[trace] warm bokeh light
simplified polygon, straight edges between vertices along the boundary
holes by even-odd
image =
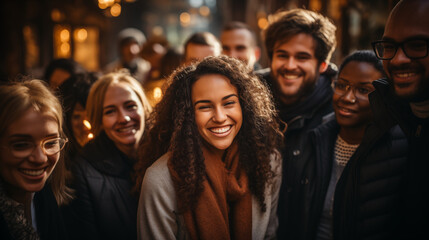
[[[190,23],[191,19],[191,17],[189,13],[185,12],[184,12],[180,14],[180,19],[181,23],[186,25]]]
[[[71,42],[70,31],[70,27],[66,25],[54,25],[53,38],[54,58],[69,58],[71,55]]]
[[[88,36],[87,30],[84,28],[79,28],[81,29],[76,29],[74,32],[74,37],[76,40],[81,42],[86,40]]]
[[[54,22],[58,22],[62,20],[63,17],[61,12],[57,9],[53,9],[51,13],[51,18]]]
[[[262,17],[258,19],[258,26],[260,29],[264,29],[268,27],[268,23],[269,24],[267,19],[263,17]]]
[[[112,6],[115,2],[115,0],[98,0],[98,4],[101,5],[105,6],[109,7],[107,6]]]
[[[92,127],[91,126],[90,122],[87,120],[83,120],[83,123],[85,127],[89,130],[91,130]]]
[[[159,102],[157,101],[161,100],[162,96],[162,92],[161,88],[157,87],[155,89],[154,87],[153,93],[153,97],[156,102]]]
[[[88,135],[88,139],[93,139],[94,137],[93,133],[89,133]]]
[[[202,6],[199,8],[199,12],[202,16],[206,17],[210,15],[210,8],[207,6]]]
[[[68,29],[63,29],[60,33],[60,39],[62,42],[66,42],[70,40],[70,33]]]
[[[61,43],[60,48],[61,53],[65,55],[69,53],[70,51],[70,44],[65,42],[63,43]]]
[[[309,9],[314,10],[312,11],[317,11],[317,12],[321,11],[322,7],[322,5],[321,0],[311,0],[309,3]]]
[[[98,5],[100,9],[107,9],[105,8],[110,7],[105,3],[100,3],[99,1]]]
[[[120,15],[121,13],[121,5],[117,3],[113,4],[110,10],[111,15],[114,17],[116,17]]]
[[[156,26],[152,29],[152,33],[155,35],[159,36],[163,35],[164,31],[162,27],[160,26]]]

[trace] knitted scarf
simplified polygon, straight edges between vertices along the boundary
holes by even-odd
[[[40,238],[34,228],[32,227],[30,222],[26,218],[24,212],[24,206],[21,204],[8,197],[3,186],[3,182],[0,178],[0,213],[3,217],[7,224],[10,234],[14,239],[19,240],[36,240]]]
[[[203,184],[204,188],[197,201],[196,205],[192,206],[187,210],[183,214],[187,231],[193,240],[199,239],[204,240],[209,239],[230,240],[228,239],[240,240],[244,239],[249,240],[252,238],[252,196],[248,186],[248,177],[244,170],[239,165],[239,157],[237,144],[233,143],[225,155],[224,162],[216,155],[205,149],[203,151],[206,169],[206,178]],[[170,173],[176,188],[180,183],[180,179],[170,163],[168,164]],[[177,196],[178,205],[181,206],[181,197]]]

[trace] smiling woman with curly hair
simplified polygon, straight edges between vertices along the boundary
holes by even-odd
[[[170,77],[165,95],[149,119],[150,129],[141,148],[141,157],[135,168],[137,177],[135,189],[141,189],[138,214],[138,238],[143,239],[260,239],[274,237],[277,226],[276,212],[281,170],[280,156],[277,150],[282,140],[282,133],[278,130],[277,118],[271,95],[266,86],[248,69],[239,61],[225,56],[219,57],[208,57],[198,63],[176,70]]]

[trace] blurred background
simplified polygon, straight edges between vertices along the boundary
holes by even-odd
[[[271,14],[281,9],[301,7],[317,11],[331,18],[337,27],[337,38],[338,44],[332,60],[335,64],[339,64],[344,56],[356,49],[370,49],[370,42],[381,37],[388,13],[399,0],[3,0],[1,4],[1,26],[2,38],[0,60],[0,76],[3,81],[15,78],[20,75],[29,75],[33,77],[40,78],[49,62],[58,58],[72,58],[90,71],[98,71],[118,56],[118,34],[122,29],[130,27],[140,29],[148,39],[160,39],[170,46],[179,49],[189,35],[197,31],[210,31],[218,37],[223,24],[231,20],[244,21],[258,34],[267,26]],[[267,58],[263,55],[259,63],[264,67],[268,66]],[[263,47],[259,34],[258,44]]]

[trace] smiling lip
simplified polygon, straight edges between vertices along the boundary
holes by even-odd
[[[124,127],[116,129],[117,132],[121,134],[131,134],[129,133],[133,134],[136,133],[137,130],[135,126],[133,124],[132,126]]]
[[[231,132],[232,126],[233,125],[227,125],[229,126],[216,127],[208,128],[208,130],[216,136],[218,137],[222,137],[226,136]]]
[[[302,76],[299,74],[281,74],[280,76],[282,77],[283,81],[284,82],[288,83],[290,82],[294,82],[299,78]]]
[[[29,178],[36,179],[43,178],[46,171],[47,167],[40,169],[30,169],[20,168],[18,169],[19,171],[20,172]]]
[[[407,72],[401,71],[403,72],[392,72],[393,79],[396,84],[408,84],[414,82],[415,80],[419,75],[417,72],[413,71],[405,71]]]
[[[349,116],[356,113],[357,112],[351,109],[338,106],[337,109],[339,115],[345,116]]]

